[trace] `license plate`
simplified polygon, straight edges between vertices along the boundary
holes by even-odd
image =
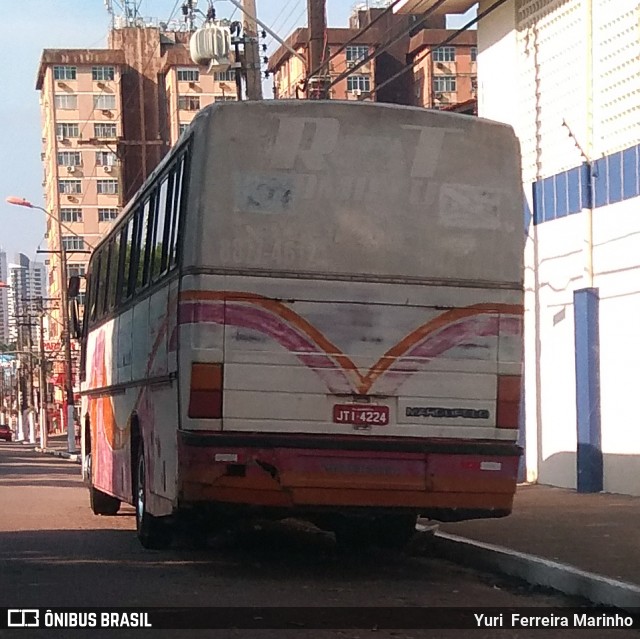
[[[376,405],[359,405],[339,404],[333,406],[333,423],[359,425],[387,425],[389,422],[389,407]]]

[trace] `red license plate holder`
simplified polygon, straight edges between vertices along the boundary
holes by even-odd
[[[337,404],[333,406],[333,422],[340,424],[350,424],[356,426],[384,426],[389,424],[389,407],[382,405],[348,404]]]

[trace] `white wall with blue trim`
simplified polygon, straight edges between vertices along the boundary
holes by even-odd
[[[527,238],[525,257],[525,435],[527,480],[580,490],[580,433],[596,424],[600,432],[597,447],[602,459],[602,489],[608,492],[640,495],[640,418],[635,399],[640,391],[640,268],[640,2],[636,0],[511,0],[481,22],[478,29],[479,115],[511,124],[520,138],[523,158],[523,185],[531,220],[525,219]],[[575,315],[574,294],[587,291],[595,294],[596,317]],[[596,358],[586,357],[575,349],[597,349]],[[589,328],[592,321],[598,321],[595,342]],[[490,0],[480,0],[480,11],[492,4]],[[585,412],[584,397],[592,404]]]

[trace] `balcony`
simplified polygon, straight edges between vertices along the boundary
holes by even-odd
[[[402,0],[394,9],[394,13],[402,14],[417,13],[421,13],[431,9],[437,0]],[[461,14],[465,13],[473,6],[477,4],[477,0],[447,0],[435,13],[435,15],[448,14]]]

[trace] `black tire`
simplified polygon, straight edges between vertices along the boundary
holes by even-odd
[[[91,454],[89,454],[86,461],[87,475],[87,480],[89,488],[90,504],[91,510],[95,515],[112,516],[117,514],[121,504],[120,500],[99,490],[93,486],[92,479]]]
[[[144,548],[151,549],[163,549],[168,547],[172,540],[172,528],[166,518],[152,516],[147,512],[146,465],[143,444],[141,440],[139,447],[136,468],[135,504],[137,537]]]

